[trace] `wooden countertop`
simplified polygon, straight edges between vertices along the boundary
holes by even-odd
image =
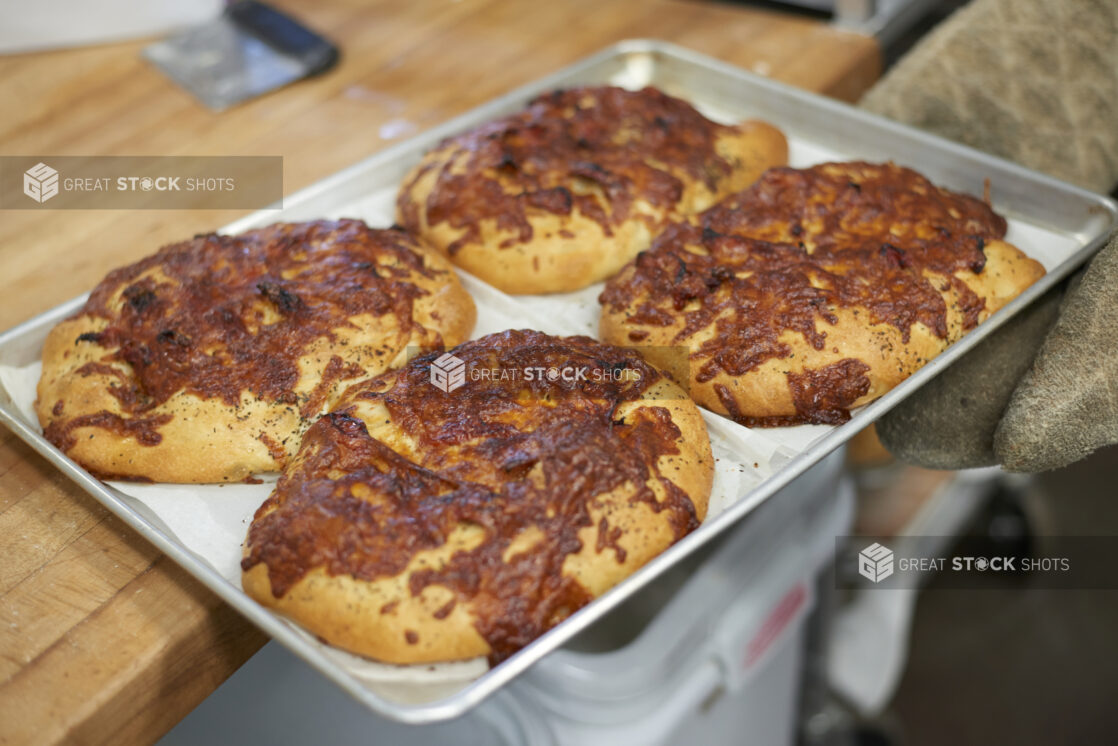
[[[141,42],[0,58],[0,155],[283,155],[288,194],[396,141],[624,38],[647,37],[669,40],[789,83],[852,101],[880,74],[879,51],[871,39],[837,31],[813,21],[740,6],[655,0],[574,0],[550,3],[411,0],[278,2],[341,45],[344,58],[335,70],[221,114],[211,113],[138,58]],[[260,632],[4,430],[0,438],[0,743],[148,743],[166,732],[266,641]],[[0,211],[0,277],[4,278],[0,328],[8,328],[90,288],[110,269],[148,254],[167,242],[219,227],[241,216],[238,211],[53,211]]]

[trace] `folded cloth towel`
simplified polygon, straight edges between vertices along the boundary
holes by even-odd
[[[931,32],[862,98],[862,107],[973,146],[1098,191],[1110,191],[1118,180],[1118,3],[1113,0],[974,0]],[[1074,463],[1097,448],[1118,441],[1118,251],[1118,237],[1097,255],[1080,282],[1069,287],[1061,306],[1059,290],[1053,291],[883,418],[878,427],[883,444],[900,459],[931,468],[966,468],[1000,463],[1015,471],[1040,471]]]
[[[1118,235],[1091,262],[1081,280],[1068,294],[1059,311],[1059,316],[1028,370],[1014,391],[994,436],[994,450],[998,460],[1009,470],[1033,472],[1056,468],[1078,461],[1101,446],[1118,442]]]
[[[934,29],[864,96],[859,105],[873,112],[919,127],[1097,191],[1108,192],[1118,181],[1118,3],[1113,0],[973,0]]]

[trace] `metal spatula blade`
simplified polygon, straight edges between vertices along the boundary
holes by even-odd
[[[323,72],[337,62],[338,49],[327,40],[305,28],[289,17],[255,0],[245,0],[230,5],[221,17],[208,23],[188,29],[145,48],[142,55],[212,110],[219,111],[311,75]]]

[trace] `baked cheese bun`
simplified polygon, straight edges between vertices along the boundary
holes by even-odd
[[[431,349],[465,340],[474,325],[475,307],[447,261],[400,229],[375,230],[356,220],[274,225],[235,236],[209,234],[169,246],[135,264],[113,271],[96,287],[81,311],[52,329],[45,342],[36,409],[46,438],[91,472],[102,477],[172,482],[212,482],[236,480],[281,469],[311,421],[332,405],[344,386],[405,362],[408,347]]]
[[[251,523],[242,564],[244,589],[251,597],[291,617],[327,643],[392,664],[446,661],[486,656],[495,662],[505,658],[635,571],[698,525],[705,515],[714,472],[710,445],[701,414],[685,393],[632,350],[603,345],[585,337],[558,338],[531,331],[507,331],[462,344],[447,355],[423,354],[401,369],[353,386],[331,412],[310,427],[299,452]]]
[[[689,383],[692,397],[704,406],[747,425],[836,424],[848,420],[850,409],[870,402],[892,388],[1045,274],[1042,266],[1003,240],[1007,223],[981,200],[940,189],[916,172],[891,164],[854,163],[828,163],[807,169],[776,168],[766,173],[753,187],[731,197],[691,221],[673,225],[608,284],[602,295],[601,337],[610,343],[642,346],[653,361],[672,345],[684,346],[690,355],[689,366],[672,374]]]
[[[427,155],[405,180],[398,198],[398,221],[446,252],[457,265],[504,291],[515,295],[574,291],[613,275],[670,221],[706,208],[720,198],[752,184],[766,168],[786,163],[787,145],[782,133],[762,121],[724,127],[703,117],[689,104],[650,87],[634,92],[611,86],[554,91],[532,101],[526,110],[449,139]]]

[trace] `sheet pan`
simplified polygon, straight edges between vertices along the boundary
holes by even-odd
[[[375,226],[391,225],[396,187],[407,169],[442,138],[519,108],[533,95],[562,86],[609,83],[635,88],[650,84],[688,100],[713,119],[730,122],[753,117],[767,119],[789,137],[791,165],[805,166],[828,160],[889,160],[915,168],[942,186],[980,196],[989,180],[994,208],[1009,219],[1008,240],[1045,265],[1047,276],[883,398],[857,411],[846,425],[748,429],[711,413],[705,413],[719,461],[715,495],[705,524],[616,587],[495,668],[480,660],[434,666],[385,666],[333,649],[257,604],[241,591],[236,566],[248,521],[271,485],[188,486],[105,483],[93,478],[44,439],[31,410],[42,342],[52,326],[78,309],[85,298],[74,299],[0,335],[0,420],[74,481],[261,628],[374,711],[397,720],[416,723],[448,719],[464,713],[702,545],[718,536],[947,366],[1018,311],[1083,263],[1118,225],[1118,208],[1112,200],[985,154],[869,114],[839,102],[786,86],[683,48],[653,40],[629,40],[616,45],[377,154],[285,199],[282,209],[262,210],[221,229],[231,233],[281,220],[359,216]],[[462,279],[479,304],[478,335],[502,329],[531,327],[555,333],[596,333],[600,285],[561,296],[509,297],[471,276]]]

